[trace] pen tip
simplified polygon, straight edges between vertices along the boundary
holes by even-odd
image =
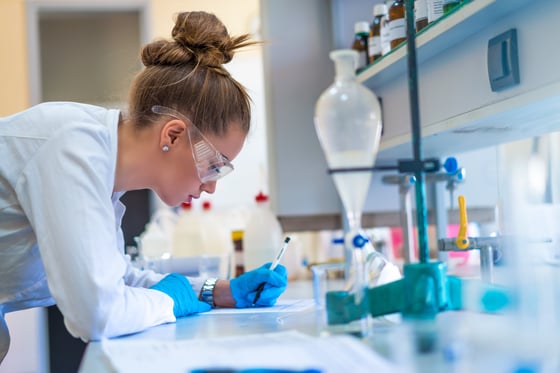
[[[285,239],[285,243],[287,243],[292,239],[290,237],[286,237]]]

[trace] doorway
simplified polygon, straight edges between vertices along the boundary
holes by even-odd
[[[108,108],[125,109],[129,86],[132,78],[142,67],[139,58],[139,48],[151,38],[149,24],[149,0],[129,0],[116,5],[114,1],[82,1],[26,0],[28,32],[30,99],[31,106],[46,101],[73,101],[102,106]],[[43,372],[77,372],[86,344],[70,335],[65,328],[62,316],[58,308],[54,307],[36,310],[42,316],[35,335],[25,336],[26,340],[43,340],[37,346],[38,366],[31,370]],[[122,199],[127,206],[127,213],[123,219],[123,230],[142,229],[150,214],[150,199],[147,191],[136,191]],[[9,354],[16,354],[23,359],[29,359],[29,346],[20,352],[15,345]],[[17,325],[10,325],[11,334],[18,333]],[[134,237],[138,232],[124,232],[126,236]]]

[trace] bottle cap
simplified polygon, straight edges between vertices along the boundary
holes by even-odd
[[[387,11],[387,6],[384,4],[376,4],[373,9],[373,12],[374,16],[385,15],[387,14],[388,10]]]
[[[232,240],[235,241],[242,240],[244,235],[244,231],[242,230],[235,230],[231,232]]]
[[[370,26],[368,22],[362,21],[360,22],[356,22],[354,26],[354,28],[355,34],[362,33],[369,33],[370,30]]]
[[[255,201],[258,202],[264,202],[268,201],[269,197],[261,191],[255,198]]]

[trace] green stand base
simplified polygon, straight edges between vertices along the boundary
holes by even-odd
[[[340,291],[328,292],[326,296],[327,319],[330,325],[343,324],[362,318],[366,310],[374,317],[400,312],[404,318],[424,320],[434,319],[439,312],[450,310],[458,310],[463,309],[463,285],[466,280],[447,275],[446,265],[441,262],[431,262],[429,263],[418,263],[405,265],[402,279],[391,283],[367,289],[362,304],[356,304],[354,295],[346,291]],[[485,309],[492,312],[500,310],[509,303],[508,298],[504,291],[490,284],[483,284],[487,289],[486,294],[492,294],[489,304],[483,304]]]

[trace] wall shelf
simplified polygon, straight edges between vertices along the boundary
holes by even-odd
[[[552,132],[560,127],[560,75],[555,67],[560,58],[560,53],[549,47],[543,35],[547,35],[554,30],[554,20],[560,12],[560,5],[542,0],[472,0],[417,35],[417,60],[418,66],[423,157],[443,157],[462,152],[495,145]],[[383,99],[384,119],[385,128],[376,162],[378,166],[394,164],[397,159],[412,157],[410,122],[408,103],[407,56],[406,42],[396,50],[362,70],[357,76],[357,80],[370,88]],[[517,29],[520,36],[518,43],[522,71],[520,84],[498,92],[491,92],[487,69],[487,55],[488,41],[493,37],[512,28]]]
[[[418,34],[416,39],[417,61],[419,65],[449,48],[459,43],[475,33],[522,6],[532,2],[532,0],[471,0],[456,11],[441,19]],[[378,86],[389,82],[394,78],[407,73],[406,43],[403,43],[396,49],[378,61],[363,69],[357,76],[358,82],[367,82],[367,85],[374,89]]]
[[[423,126],[423,148],[425,157],[437,157],[443,154],[455,154],[476,149],[519,140],[533,136],[539,136],[560,130],[560,81],[477,109],[439,122]],[[393,160],[398,159],[411,152],[411,137],[409,133],[382,141],[378,158],[379,163],[392,163]]]

